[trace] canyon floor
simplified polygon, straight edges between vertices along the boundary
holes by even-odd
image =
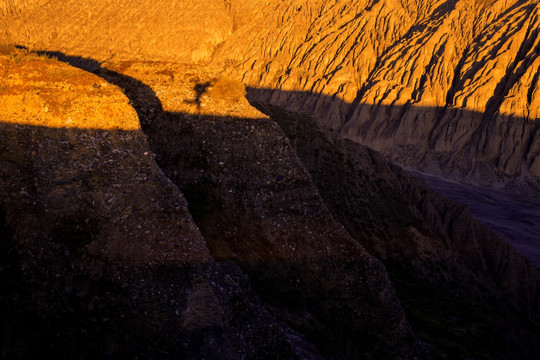
[[[518,194],[512,191],[478,186],[451,181],[438,177],[412,172],[421,178],[434,190],[466,206],[474,217],[480,220],[485,226],[491,229],[503,239],[507,241],[536,266],[540,268],[540,194],[533,192]]]

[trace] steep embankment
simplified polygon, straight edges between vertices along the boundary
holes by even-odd
[[[288,112],[276,107],[259,104],[279,124],[290,139],[292,145],[310,173],[322,196],[335,218],[342,223],[351,235],[384,262],[413,328],[420,338],[436,346],[435,355],[442,358],[449,357],[498,358],[506,356],[533,356],[539,350],[533,350],[538,338],[538,327],[533,326],[527,331],[519,330],[530,327],[529,320],[523,321],[517,313],[528,313],[532,322],[537,322],[540,309],[538,286],[540,282],[540,272],[522,258],[513,248],[486,229],[461,206],[433,192],[421,181],[411,176],[400,168],[385,161],[376,152],[349,140],[333,140],[320,131],[315,120],[308,115]],[[465,330],[475,329],[474,334]]]
[[[119,88],[96,76],[57,61],[3,47],[0,60],[3,81],[0,90],[0,261],[2,338],[1,351],[6,358],[131,358],[142,357],[150,359],[185,358],[262,358],[276,354],[289,358],[317,357],[315,348],[290,329],[281,325],[266,312],[252,293],[246,277],[234,264],[216,264],[188,210],[186,201],[178,189],[159,169],[139,125],[138,117]]]
[[[359,356],[381,358],[388,356],[408,356],[416,351],[407,321],[390,284],[383,265],[364,250],[329,213],[310,177],[292,149],[287,139],[276,124],[251,107],[244,98],[244,87],[237,82],[226,78],[216,78],[211,69],[171,64],[142,64],[122,63],[99,72],[102,76],[124,88],[137,110],[158,164],[187,197],[192,212],[213,256],[219,260],[233,259],[250,277],[252,286],[273,314],[318,346],[325,355],[338,354],[349,358]]]
[[[368,145],[402,164],[433,173],[485,184],[503,182],[518,176],[534,186],[540,175],[540,128],[538,121],[540,106],[539,1],[501,1],[483,2],[468,0],[407,2],[386,0],[357,2],[345,1],[318,2],[314,1],[276,2],[275,9],[263,21],[255,17],[250,23],[230,36],[215,56],[253,88],[269,88],[275,92],[252,94],[259,99],[294,110],[315,113],[324,128],[333,130],[340,136]]]

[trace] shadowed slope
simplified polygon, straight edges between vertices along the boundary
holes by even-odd
[[[423,174],[415,174],[424,179],[429,186],[436,191],[466,206],[473,215],[477,218],[487,227],[498,234],[501,238],[507,241],[536,266],[540,268],[540,248],[538,238],[540,231],[540,194],[524,194],[519,196],[508,194],[501,190],[475,186],[453,182]]]
[[[522,216],[518,219],[509,216],[508,212],[502,215],[504,224],[511,229],[515,228],[515,236],[504,236],[510,232],[496,232],[511,244],[515,242],[518,247],[525,242],[532,242],[527,246],[533,248],[531,252],[522,252],[524,256],[534,257],[540,247],[536,227],[529,224],[535,221],[535,212],[520,211]],[[248,95],[253,102],[265,105],[283,104],[285,109],[295,108],[287,102],[292,99],[302,99],[306,100],[318,98],[317,104],[336,103],[337,99],[320,95],[316,96],[310,93],[294,92],[290,93],[277,90],[267,89],[266,90],[249,88]],[[530,176],[522,175],[521,179],[507,183],[506,188],[499,191],[507,192],[506,196],[512,200],[517,208],[520,209],[520,203],[523,197],[527,197],[527,203],[523,209],[540,207],[540,197],[537,192],[530,189],[540,189],[540,184]],[[464,168],[469,165],[458,164],[451,170],[440,168],[429,168],[429,158],[424,157],[419,153],[423,150],[408,146],[407,151],[418,155],[409,167],[422,169],[428,172],[441,172],[450,177],[466,174]],[[475,167],[483,169],[489,178],[505,176],[500,173],[494,173],[490,170],[498,160],[494,157],[475,160]],[[495,217],[500,216],[498,212],[485,212],[479,213],[483,208],[470,207],[473,214],[481,217],[484,224],[494,230],[490,225],[495,221]],[[443,159],[458,156],[462,151],[448,153],[442,152],[433,152],[429,156]],[[320,127],[325,130],[325,125],[310,111],[306,111],[305,114]],[[371,111],[397,111],[398,107],[373,106]],[[414,110],[420,113],[429,113],[436,112],[438,108],[424,107],[419,107]],[[332,129],[326,129],[326,136],[337,140],[342,137]],[[536,140],[534,140],[528,149],[534,154],[528,158],[540,155],[536,146]],[[526,123],[526,119],[512,117],[511,121],[515,124]],[[530,136],[540,137],[540,123],[536,130]],[[470,112],[467,116],[480,118],[481,114]],[[505,207],[504,200],[500,197],[498,207]],[[524,238],[517,236],[518,232],[526,234]],[[523,182],[529,184],[528,188],[523,189]],[[409,106],[401,107],[401,111],[405,111]],[[340,176],[340,172],[336,171],[336,176]],[[459,196],[456,196],[455,200],[459,200]],[[368,105],[363,105],[366,110]],[[392,156],[388,154],[387,158]]]
[[[107,129],[135,120],[134,112],[119,89],[96,76],[49,59],[21,54],[18,58],[0,54],[0,62],[7,65],[14,77],[6,76],[0,103],[7,98],[12,106],[3,108],[0,118],[0,286],[1,352],[6,358],[93,358],[198,359],[202,357],[231,359],[272,357],[278,354],[286,358],[318,358],[316,349],[295,332],[279,323],[262,308],[243,273],[233,263],[215,264],[179,190],[159,169],[142,132],[135,130],[106,130],[90,128],[84,118],[74,116],[73,108],[67,107],[72,122],[63,127],[47,127],[47,123],[62,124],[66,115],[50,116],[65,109],[46,103],[51,96],[60,104],[77,94],[88,101],[78,103],[76,109],[103,114],[95,118]],[[37,100],[31,104],[14,101],[13,94],[22,85],[27,96]],[[122,109],[111,114],[106,111],[111,102]],[[39,77],[55,74],[55,82],[49,83]],[[45,105],[50,106],[49,116],[39,117]],[[101,84],[104,92],[96,92],[91,83]],[[65,92],[63,88],[71,88],[75,94]]]
[[[220,80],[212,81],[213,74],[210,70],[171,64],[154,64],[156,70],[148,72],[151,65],[125,64],[117,66],[123,75],[103,68],[101,75],[124,89],[140,115],[143,128],[156,155],[158,164],[186,195],[192,211],[214,257],[221,260],[232,259],[249,275],[254,289],[273,314],[317,345],[326,356],[336,354],[350,358],[408,357],[416,352],[416,344],[382,265],[370,255],[330,216],[310,178],[277,125],[249,106],[243,97],[230,101],[229,93],[217,90]],[[168,67],[176,76],[154,77],[162,70],[162,66]],[[205,84],[209,79],[211,84],[203,95],[199,94],[197,84]],[[183,110],[184,112],[162,112],[162,101],[164,108]],[[152,89],[132,77],[149,80]],[[155,98],[154,87],[160,94],[160,99]]]
[[[471,216],[465,208],[433,192],[421,181],[385,161],[374,151],[348,140],[333,140],[320,131],[315,120],[310,115],[287,112],[283,109],[265,104],[257,103],[260,109],[268,113],[281,127],[310,173],[322,196],[335,218],[342,223],[351,235],[385,263],[400,300],[403,304],[416,334],[423,340],[436,345],[435,355],[442,358],[470,356],[474,358],[534,358],[538,350],[540,309],[540,271],[523,258],[510,246],[486,229]],[[525,321],[522,314],[529,314]]]
[[[388,164],[371,151],[347,141],[322,146],[327,141],[310,117],[311,125],[301,123],[305,117],[292,114],[281,123],[310,172],[333,213],[359,241],[386,262],[419,332],[425,340],[436,344],[438,355],[483,357],[486,348],[491,349],[490,355],[533,356],[538,330],[534,323],[538,313],[538,271],[506,244],[475,221],[462,207],[431,192],[421,183]],[[260,119],[241,119],[219,116],[220,98],[212,94],[212,85],[200,98],[200,108],[189,100],[196,95],[196,83],[205,83],[205,76],[191,77],[189,68],[183,72],[188,84],[171,86],[180,76],[155,77],[162,65],[156,64],[155,72],[149,71],[149,65],[126,64],[120,67],[125,73],[148,80],[159,93],[165,108],[192,107],[192,112],[160,114],[160,101],[152,98],[152,90],[134,80],[118,74],[105,75],[119,80],[146,121],[148,135],[162,168],[184,191],[190,201],[192,210],[214,256],[235,259],[249,272],[255,287],[279,314],[318,342],[335,340],[317,338],[306,319],[316,318],[310,310],[300,318],[289,312],[283,313],[285,308],[302,309],[303,288],[314,283],[301,272],[313,271],[312,266],[283,264],[281,257],[305,256],[332,238],[329,225],[319,220],[326,239],[312,246],[302,229],[302,244],[288,237],[296,231],[286,219],[292,214],[296,220],[312,229],[313,206],[307,207],[304,183],[281,163],[286,157],[278,142],[267,142],[272,124]],[[286,286],[289,275],[300,281],[290,285],[297,301],[283,302],[285,293],[275,288]],[[275,241],[290,245],[288,256],[273,245]],[[454,332],[448,340],[441,340],[435,335],[449,329]],[[167,65],[172,73],[182,74],[182,66]],[[237,103],[232,107],[221,108],[236,114],[242,106]],[[475,329],[473,338],[462,333],[468,327]],[[278,259],[265,264],[264,254],[269,254]],[[296,199],[293,207],[282,201],[292,196]],[[246,141],[257,144],[246,152]],[[345,159],[349,160],[344,170],[338,166]],[[205,111],[217,111],[216,115],[204,115]],[[189,93],[181,90],[187,86],[193,88]],[[526,313],[529,320],[518,320]],[[360,178],[355,176],[356,172],[365,174]],[[464,323],[453,323],[457,317]],[[341,187],[341,177],[347,185]]]

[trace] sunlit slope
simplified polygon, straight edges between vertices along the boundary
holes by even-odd
[[[55,60],[33,54],[28,54],[24,51],[4,47],[0,55],[0,64],[3,78],[0,88],[0,122],[13,124],[41,126],[52,128],[66,128],[120,130],[137,130],[141,128],[135,110],[129,105],[129,101],[119,88],[108,83],[99,77]]]
[[[513,178],[534,179],[540,177],[540,140],[538,118],[540,109],[539,76],[539,1],[496,0],[406,1],[391,0],[271,1],[170,1],[93,0],[82,3],[73,1],[11,0],[0,3],[0,42],[91,58],[100,61],[143,60],[183,62],[212,61],[251,87],[281,91],[274,94],[255,95],[258,99],[317,114],[324,128],[332,129],[341,136],[360,142],[405,165],[437,174],[486,183],[505,182]],[[302,92],[284,94],[282,90]]]
[[[317,2],[303,1],[277,5],[263,26],[254,22],[231,36],[221,48],[220,58],[250,86],[279,91],[255,95],[258,99],[317,114],[325,127],[337,131],[340,135],[373,147],[401,163],[436,173],[488,182],[530,175],[540,177],[540,137],[537,119],[540,111],[539,75],[540,67],[538,1],[423,1],[412,3],[392,0],[358,2],[346,1]]]
[[[73,55],[85,56],[100,60],[112,59],[116,60],[129,58],[161,60],[190,61],[208,60],[214,46],[220,42],[232,31],[233,23],[224,1],[214,0],[201,2],[197,1],[104,0],[76,1],[14,0],[5,0],[0,2],[0,41],[28,47],[34,50],[49,50],[60,51]]]

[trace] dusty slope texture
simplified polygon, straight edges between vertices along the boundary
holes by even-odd
[[[113,58],[119,60],[127,58],[186,61],[201,61],[208,60],[215,46],[222,41],[233,30],[233,20],[229,13],[226,2],[217,0],[203,1],[188,1],[166,0],[159,1],[141,0],[94,0],[82,2],[75,1],[21,0],[5,0],[0,3],[0,42],[23,46],[35,50],[61,51],[69,55],[91,57],[100,61]]]
[[[292,150],[287,139],[276,124],[249,106],[232,80],[217,77],[208,69],[167,64],[132,64],[124,63],[99,72],[102,76],[124,88],[141,116],[143,127],[160,166],[187,197],[191,211],[214,257],[221,260],[232,259],[246,271],[255,290],[274,315],[317,345],[325,355],[352,358],[396,358],[413,356],[416,352],[414,339],[382,265],[364,250],[332,217],[323,203],[309,175]]]
[[[325,128],[335,130],[342,136],[367,145],[402,163],[434,173],[488,183],[507,180],[513,177],[539,177],[538,168],[540,147],[538,117],[539,105],[539,1],[498,1],[482,2],[469,0],[431,1],[408,3],[394,0],[357,2],[350,1],[273,3],[276,9],[263,24],[256,19],[232,35],[220,48],[216,57],[247,83],[256,88],[303,91],[295,94],[280,92],[260,99],[299,111],[315,112]]]
[[[308,115],[293,113],[271,106],[262,107],[281,126],[309,171],[322,196],[335,218],[372,253],[384,262],[414,330],[421,339],[436,346],[435,355],[442,358],[534,358],[538,353],[537,345],[540,338],[540,272],[507,244],[481,225],[461,206],[439,195],[401,169],[386,162],[374,151],[349,140],[332,140],[319,130],[316,120]]]
[[[187,358],[262,358],[278,354],[285,358],[316,357],[315,349],[299,336],[270,317],[250,292],[247,279],[233,263],[215,264],[178,188],[166,178],[156,164],[143,134],[138,128],[138,118],[119,89],[98,77],[56,61],[3,48],[0,61],[3,78],[0,94],[0,211],[1,351],[5,358],[146,358],[150,359]],[[96,84],[102,91],[96,93]]]

